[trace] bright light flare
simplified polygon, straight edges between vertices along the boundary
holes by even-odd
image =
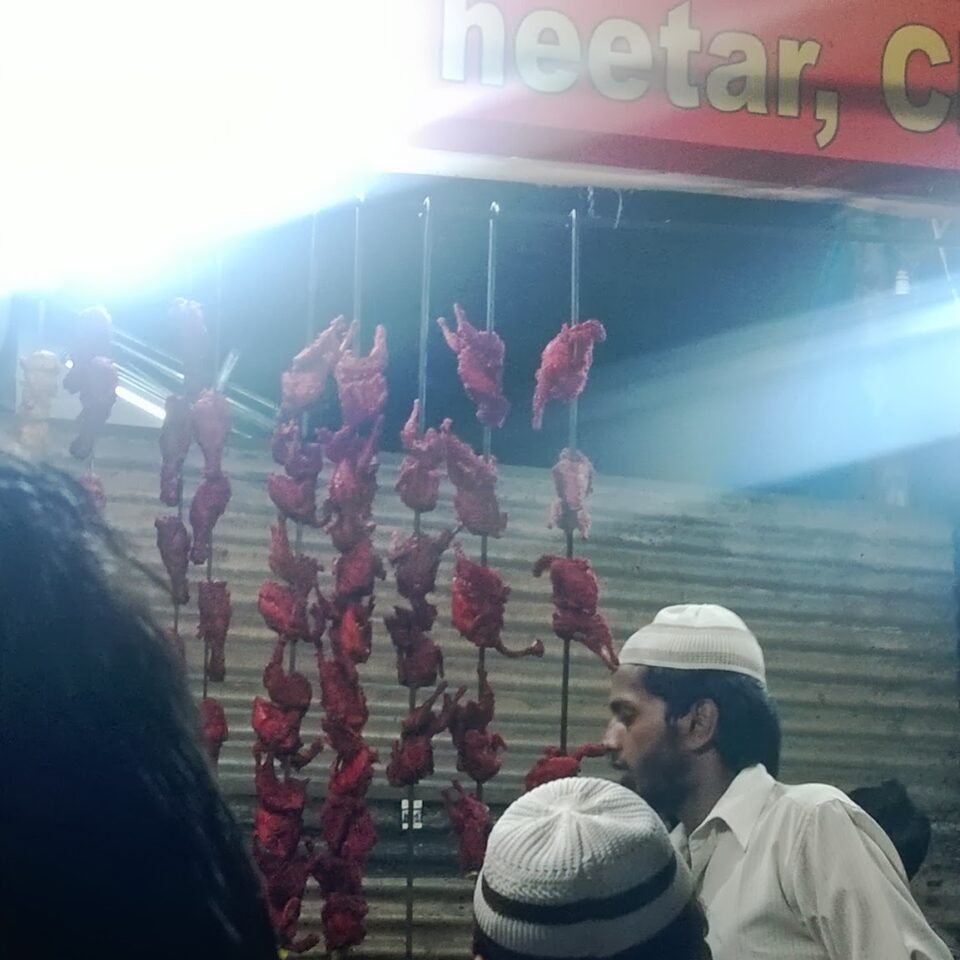
[[[116,390],[116,394],[119,399],[123,400],[158,420],[162,421],[165,417],[165,409],[123,386],[117,386]]]

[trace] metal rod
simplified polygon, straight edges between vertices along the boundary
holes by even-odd
[[[414,835],[414,818],[413,814],[415,798],[415,784],[410,784],[407,791],[406,832],[406,861],[407,865],[405,907],[406,922],[405,927],[405,952],[406,960],[412,960],[413,956],[414,881],[413,863],[415,854]],[[409,688],[408,709],[412,712],[416,707],[416,692],[415,688]]]
[[[362,269],[363,253],[362,249],[363,229],[363,197],[358,197],[355,212],[354,235],[353,295],[353,318],[356,325],[356,330],[354,347],[358,354],[362,353]]]
[[[946,225],[944,221],[933,219],[931,223],[933,235],[938,244],[938,251],[945,277],[955,305],[960,309],[960,293],[955,283],[948,259],[946,253],[946,248],[941,244],[946,230]]]
[[[572,209],[569,216],[571,238],[570,259],[570,324],[575,325],[579,322],[580,306],[580,244],[579,221],[577,210]],[[566,754],[568,746],[570,659],[571,644],[569,639],[564,639],[561,690],[560,745],[561,753]],[[575,397],[569,406],[568,447],[571,458],[576,454],[578,440],[578,402]],[[566,543],[566,555],[569,560],[574,554],[573,531],[567,530],[565,535]]]

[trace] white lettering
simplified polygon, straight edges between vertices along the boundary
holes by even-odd
[[[504,69],[506,34],[504,18],[498,7],[492,2],[478,2],[470,3],[466,0],[444,0],[441,76],[443,80],[461,82],[466,81],[467,63],[467,46],[471,31],[476,30],[480,33],[479,75],[481,84],[500,86],[504,85]]]
[[[544,10],[529,13],[519,25],[516,36],[516,61],[517,69],[524,83],[534,91],[545,93],[562,93],[571,88],[578,80],[581,55],[581,42],[576,26],[567,16],[557,12]]]
[[[800,95],[802,75],[805,69],[817,64],[822,49],[821,44],[813,40],[800,41],[793,39],[780,38],[778,46],[778,115],[786,117],[799,117],[801,112],[801,100]]]
[[[686,109],[698,108],[700,104],[700,95],[698,87],[690,82],[689,60],[691,54],[701,50],[701,31],[691,28],[690,11],[690,0],[670,10],[665,25],[661,26],[659,33],[659,42],[666,52],[666,87],[669,100],[675,106]]]
[[[710,44],[708,53],[721,57],[730,58],[737,54],[737,59],[712,69],[706,79],[706,97],[711,106],[722,112],[735,112],[745,109],[750,113],[767,114],[766,89],[767,58],[763,42],[753,35],[739,32],[724,32],[717,35]]]
[[[640,99],[650,87],[649,73],[653,63],[653,53],[648,35],[640,25],[632,21],[619,18],[613,18],[601,22],[594,32],[589,45],[588,62],[591,78],[597,90],[603,95],[613,100],[628,101]]]

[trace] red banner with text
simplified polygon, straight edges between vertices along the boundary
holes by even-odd
[[[960,0],[810,0],[806,2],[693,0],[421,0],[414,64],[420,71],[419,107],[427,117],[417,137],[420,147],[747,180],[957,199],[960,185]]]

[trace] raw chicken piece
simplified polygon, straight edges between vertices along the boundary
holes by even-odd
[[[310,593],[317,589],[317,575],[322,568],[318,561],[304,554],[294,555],[290,547],[285,521],[281,519],[275,524],[271,525],[271,543],[268,559],[269,567],[272,573],[287,583],[296,598],[306,600]]]
[[[298,854],[287,861],[271,865],[271,869],[264,872],[264,889],[269,913],[276,932],[279,945],[287,952],[298,954],[311,949],[321,941],[319,935],[313,933],[298,937],[297,933],[302,902],[307,880],[316,867],[316,858]]]
[[[542,642],[535,641],[522,650],[510,650],[504,646],[500,635],[504,625],[504,612],[510,589],[496,570],[474,563],[457,547],[454,574],[451,585],[452,624],[463,636],[480,649],[493,649],[508,657],[542,656],[544,650]]]
[[[494,716],[494,694],[485,670],[479,669],[478,673],[480,690],[479,700],[456,703],[451,714],[449,725],[452,740],[457,751],[457,769],[465,773],[478,783],[483,783],[497,774],[503,762],[499,755],[507,746],[500,734],[488,732],[487,727]]]
[[[464,687],[453,697],[443,696],[443,705],[438,713],[434,714],[432,709],[437,700],[442,696],[447,685],[445,681],[440,683],[435,692],[418,707],[411,711],[402,723],[400,739],[393,742],[391,760],[386,769],[387,781],[394,787],[410,785],[433,773],[433,750],[431,740],[448,726],[451,715],[458,700],[466,692]]]
[[[427,633],[432,626],[436,610],[427,604],[427,609],[415,611],[395,606],[393,614],[385,617],[384,622],[397,653],[398,683],[411,688],[434,685],[438,676],[443,676],[443,652]]]
[[[263,761],[257,764],[255,772],[255,789],[259,803],[268,811],[279,814],[301,814],[305,806],[307,781],[291,778],[277,779],[273,758],[268,757]]]
[[[527,791],[548,782],[578,775],[581,762],[585,757],[602,757],[609,754],[609,748],[601,743],[593,743],[582,746],[569,755],[561,754],[557,747],[547,747],[544,752],[544,757],[538,760],[525,777],[524,782]]]
[[[473,795],[466,792],[458,781],[454,780],[451,789],[443,790],[442,795],[451,826],[458,839],[458,849],[460,866],[464,873],[474,873],[480,870],[483,863],[488,837],[493,825],[490,809]]]
[[[372,545],[369,540],[363,540],[348,552],[338,557],[334,563],[335,589],[335,600],[341,604],[353,599],[367,596],[373,593],[376,579],[384,580],[386,574],[381,560],[375,553]]]
[[[303,716],[309,708],[312,698],[312,688],[307,678],[297,671],[286,671],[283,664],[283,655],[287,645],[281,639],[276,645],[273,653],[264,670],[263,683],[273,703],[282,709],[298,711]]]
[[[310,629],[307,617],[307,606],[306,597],[300,597],[290,588],[273,581],[264,581],[261,585],[258,596],[258,610],[269,628],[286,640],[298,641],[310,637]]]
[[[207,675],[210,681],[221,682],[225,677],[225,644],[232,614],[230,595],[225,581],[201,581],[198,588],[198,611],[199,615],[198,636],[203,640],[209,652],[209,659],[207,665]]]
[[[325,504],[324,516],[330,518],[345,514],[359,520],[368,520],[371,515],[373,502],[377,489],[377,473],[378,469],[377,450],[383,426],[383,416],[375,420],[369,435],[365,438],[349,427],[344,427],[334,433],[322,433],[327,458],[335,465],[328,484],[328,498]]]
[[[301,819],[299,813],[275,813],[262,806],[258,806],[255,812],[254,841],[255,851],[259,851],[256,859],[260,860],[265,855],[275,862],[284,862],[290,860],[295,854],[299,845],[302,829]]]
[[[363,800],[358,797],[339,794],[332,794],[327,796],[320,815],[322,833],[330,851],[337,856],[352,862],[362,864],[375,844],[377,837],[373,820]]]
[[[77,374],[70,384],[75,383],[78,391],[81,410],[76,419],[77,435],[71,443],[69,449],[71,456],[81,460],[88,459],[92,454],[95,442],[103,430],[116,400],[116,389],[118,385],[118,375],[113,361],[106,357],[97,356],[79,366],[75,365],[69,374]],[[67,377],[63,384],[67,388]]]
[[[435,536],[423,533],[413,535],[401,540],[398,532],[393,535],[388,559],[395,572],[398,592],[415,606],[436,589],[436,580],[442,556],[458,531],[448,528]]]
[[[271,445],[272,455],[275,462],[284,467],[286,472],[291,478],[299,480],[317,476],[321,473],[323,464],[323,445],[319,442],[301,440],[300,427],[296,420],[288,420],[279,423],[275,429]]]
[[[588,539],[591,524],[590,517],[586,507],[586,500],[592,491],[594,469],[590,460],[582,453],[577,451],[572,454],[568,448],[564,448],[557,463],[553,468],[552,473],[558,497],[551,509],[548,524],[551,528],[555,526],[570,533],[578,529],[583,539]]]
[[[191,503],[189,514],[190,523],[193,530],[193,543],[191,551],[191,561],[195,564],[201,564],[207,561],[210,555],[213,530],[219,518],[223,515],[231,497],[231,486],[225,474],[217,477],[204,477],[198,486]]]
[[[504,341],[493,331],[480,332],[469,321],[463,309],[455,303],[454,310],[457,326],[456,332],[450,330],[444,317],[437,320],[448,345],[458,356],[458,373],[468,396],[477,406],[477,418],[483,425],[494,428],[501,427],[511,406],[503,394],[503,372],[505,353]]]
[[[362,943],[366,935],[366,930],[363,922],[368,910],[366,902],[361,896],[333,893],[325,901],[322,911],[322,921],[325,944],[328,951],[342,950]]]
[[[260,697],[255,697],[252,713],[252,725],[257,737],[253,750],[255,758],[259,759],[264,752],[277,757],[291,757],[299,751],[302,745],[300,729],[303,713],[296,709],[285,709]]]
[[[317,655],[321,686],[321,697],[324,710],[328,717],[340,720],[347,726],[358,731],[363,727],[368,718],[368,709],[355,665],[347,659],[335,657],[325,658],[318,644]]]
[[[448,476],[455,487],[454,505],[458,520],[468,530],[475,535],[502,536],[507,524],[507,514],[501,513],[495,490],[497,479],[496,459],[492,457],[485,459],[477,455],[470,446],[455,436],[446,420],[440,429],[446,440]]]
[[[289,519],[312,526],[317,526],[316,477],[296,480],[285,474],[272,472],[267,479],[267,488],[270,498],[284,519]]]
[[[212,372],[210,339],[202,308],[198,302],[184,298],[174,298],[169,311],[169,318],[178,335],[184,372],[183,392],[186,397],[193,400],[210,384]]]
[[[351,349],[344,349],[334,369],[334,376],[337,384],[343,423],[346,427],[356,428],[376,418],[382,413],[387,397],[387,385],[383,372],[388,360],[385,329],[378,325],[375,331],[373,348],[366,357],[357,357]],[[354,322],[346,341],[349,345],[355,337],[357,327]]]
[[[422,512],[433,511],[438,501],[442,465],[446,457],[446,441],[443,433],[432,428],[421,436],[418,429],[419,409],[419,400],[415,400],[409,417],[400,435],[402,444],[406,455],[401,463],[395,488],[404,504],[411,510]],[[446,420],[440,430],[450,430],[450,421]]]
[[[91,471],[86,471],[77,478],[78,483],[87,493],[92,503],[97,510],[101,512],[105,510],[107,501],[103,482],[100,476]]]
[[[330,795],[364,796],[373,778],[373,766],[378,760],[378,753],[370,748],[357,733],[356,738],[357,746],[347,751],[338,750],[337,757],[332,767],[328,789]]]
[[[533,569],[534,575],[539,577],[546,569],[550,570],[555,608],[553,619],[554,632],[562,639],[580,642],[598,656],[611,671],[616,670],[619,664],[609,628],[604,619],[597,611],[599,584],[588,560],[580,558],[571,559],[550,555],[543,555],[536,562]]]
[[[194,404],[192,411],[192,420],[194,435],[203,453],[205,463],[204,476],[210,478],[219,477],[222,473],[222,458],[223,450],[231,428],[229,404],[222,394],[204,390]]]
[[[603,342],[606,338],[606,332],[599,320],[588,320],[577,324],[564,323],[558,335],[546,345],[542,354],[540,366],[536,373],[536,386],[533,399],[533,416],[532,421],[534,429],[541,429],[545,405],[550,401],[569,403],[583,392],[592,362],[594,342]]]
[[[160,431],[159,442],[162,457],[160,499],[166,506],[177,506],[181,503],[183,482],[182,470],[192,441],[193,431],[192,415],[190,402],[184,397],[171,394],[165,400],[165,417]]]
[[[189,600],[187,572],[189,563],[190,536],[181,519],[175,515],[156,517],[157,544],[163,564],[170,579],[171,591],[175,604],[186,604]]]
[[[342,344],[349,330],[348,322],[342,316],[334,319],[328,327],[308,346],[294,357],[290,371],[283,373],[281,379],[282,401],[282,411],[285,416],[291,417],[312,406],[322,398],[330,374],[341,353]]]
[[[345,657],[355,663],[364,663],[370,658],[372,639],[372,625],[371,618],[373,606],[372,598],[366,602],[352,601],[346,606],[338,621],[331,628],[331,643],[336,655]]]
[[[201,700],[199,707],[201,730],[201,736],[210,758],[215,766],[218,761],[222,745],[228,738],[229,734],[227,722],[223,708],[217,700],[211,697],[206,697]]]

